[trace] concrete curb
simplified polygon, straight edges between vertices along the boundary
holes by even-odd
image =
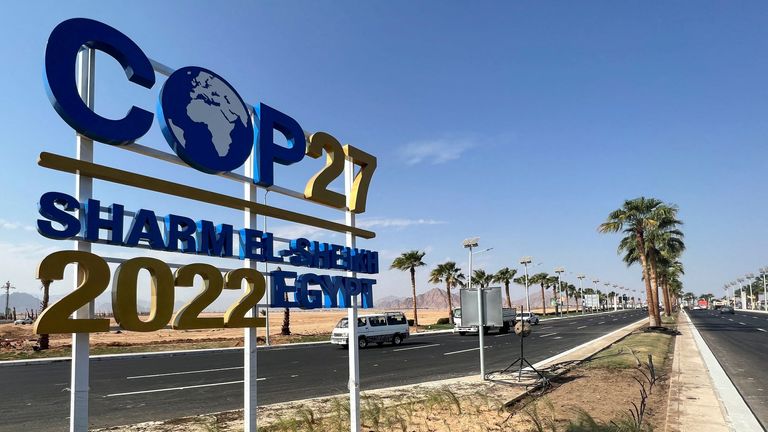
[[[703,361],[708,371],[716,395],[725,411],[726,420],[730,429],[736,432],[762,432],[764,430],[718,361],[684,310],[683,313],[690,325],[691,332],[696,346]]]

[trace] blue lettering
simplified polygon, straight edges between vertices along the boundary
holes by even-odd
[[[79,208],[79,202],[73,197],[64,193],[54,192],[47,192],[41,196],[38,207],[39,214],[47,220],[37,220],[37,229],[40,234],[45,237],[58,240],[67,239],[74,237],[80,232],[81,226],[80,221],[72,213]],[[60,230],[54,228],[51,222],[57,222],[64,227]]]
[[[132,223],[128,236],[125,241],[125,245],[131,247],[137,246],[139,242],[143,240],[147,242],[150,248],[159,250],[165,247],[161,231],[159,227],[155,213],[153,211],[145,209],[140,209],[137,213]]]
[[[124,213],[124,209],[122,205],[118,204],[112,204],[108,211],[109,217],[105,219],[101,219],[101,210],[100,201],[89,199],[84,206],[85,217],[84,226],[85,235],[84,236],[85,240],[95,242],[99,240],[99,234],[101,229],[108,230],[107,240],[109,244],[116,245],[123,245]]]

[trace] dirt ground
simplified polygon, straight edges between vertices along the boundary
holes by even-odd
[[[119,346],[188,343],[208,341],[232,341],[234,347],[243,337],[243,329],[173,330],[166,329],[147,333],[122,331],[121,333],[112,332],[106,333],[93,333],[90,338],[92,346]],[[283,311],[274,309],[270,311],[270,343],[301,341],[301,337],[326,335],[330,333],[338,321],[347,315],[346,310],[332,310],[312,311],[290,310],[290,328],[295,337],[291,338],[280,337],[280,333],[283,319]],[[12,324],[0,324],[0,351],[5,350],[31,349],[38,337],[33,332],[31,325],[16,325]],[[414,332],[428,330],[428,324],[433,324],[440,318],[447,316],[447,310],[420,309],[418,313],[421,326],[410,331]],[[55,334],[50,336],[51,348],[68,347],[71,343],[71,334]],[[377,310],[360,310],[360,315],[381,312]],[[412,314],[412,310],[402,310],[409,318]],[[258,329],[259,337],[264,337],[264,329]],[[203,316],[215,316],[218,314],[203,314]],[[113,318],[110,325],[117,326]]]

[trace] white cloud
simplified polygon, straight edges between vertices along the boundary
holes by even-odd
[[[357,225],[362,228],[373,228],[377,227],[382,228],[404,228],[417,225],[435,225],[444,224],[447,222],[431,219],[417,219],[395,218],[369,218],[358,222]]]
[[[10,230],[15,230],[22,229],[28,231],[35,231],[35,228],[29,225],[26,225],[16,222],[9,221],[4,219],[0,219],[0,228]]]
[[[408,143],[402,147],[401,152],[402,157],[408,165],[413,165],[421,163],[428,163],[434,165],[445,163],[454,160],[459,159],[464,152],[476,146],[476,140],[465,137],[450,137],[428,140],[421,140]]]

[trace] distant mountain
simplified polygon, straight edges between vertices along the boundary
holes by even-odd
[[[21,292],[14,293],[11,293],[9,297],[9,309],[13,310],[14,306],[16,308],[17,314],[26,310],[38,310],[40,305],[40,299],[30,294]],[[5,294],[0,297],[0,314],[5,306]]]
[[[418,308],[437,309],[446,309],[448,306],[448,298],[444,288],[434,288],[426,292],[416,295]],[[374,301],[374,306],[379,309],[403,309],[412,308],[413,302],[411,297],[403,297],[387,296]],[[452,289],[452,303],[454,307],[458,307],[460,302],[458,292]]]

